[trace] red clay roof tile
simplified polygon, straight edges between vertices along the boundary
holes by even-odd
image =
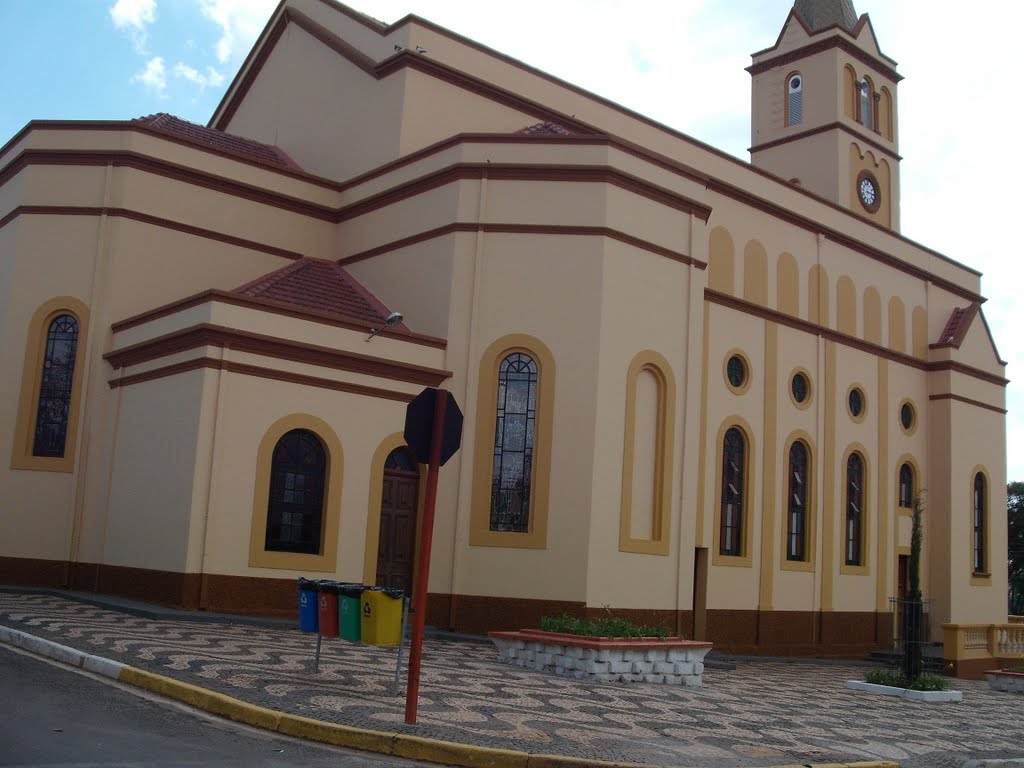
[[[157,130],[177,135],[195,143],[265,163],[302,171],[301,167],[280,148],[186,121],[167,113],[158,113],[137,118],[132,121]]]
[[[388,308],[363,286],[335,262],[305,257],[235,289],[234,293],[288,304],[308,309],[335,314],[352,321],[366,325],[367,329],[380,327],[389,314]],[[393,328],[408,331],[402,322]]]

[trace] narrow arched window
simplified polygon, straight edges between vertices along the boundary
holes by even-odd
[[[787,78],[786,91],[786,121],[787,126],[792,126],[799,125],[802,121],[802,100],[803,80],[802,75],[798,73],[794,73]]]
[[[76,360],[79,326],[77,319],[69,314],[59,314],[49,325],[42,367],[33,448],[33,455],[43,457],[64,457],[72,395],[72,385]]]
[[[720,554],[724,555],[739,556],[743,555],[743,515],[745,480],[745,441],[742,432],[734,427],[727,431],[723,442],[722,465],[722,483],[720,521]]]
[[[533,358],[521,351],[506,356],[500,364],[497,389],[496,420],[491,489],[490,531],[528,532],[534,443],[536,428],[536,409],[538,378],[538,367]]]
[[[874,97],[872,83],[866,78],[858,82],[857,86],[858,90],[858,112],[859,122],[866,128],[873,129],[874,125],[873,112],[873,105]]]
[[[806,557],[808,480],[808,458],[806,445],[797,440],[791,446],[789,458],[788,501],[787,559],[791,561],[806,561]]]
[[[973,569],[975,573],[985,573],[987,564],[985,545],[986,507],[986,483],[984,475],[980,472],[975,475],[973,495]]]
[[[852,453],[847,462],[846,485],[845,555],[845,564],[851,566],[860,566],[862,562],[863,504],[864,494],[864,483],[863,460],[858,453]]]
[[[324,494],[327,463],[325,448],[315,433],[303,429],[294,429],[283,435],[273,449],[265,545],[266,550],[313,554],[319,554],[321,550],[321,533],[324,514]]]
[[[899,506],[902,508],[913,508],[914,488],[914,475],[912,467],[909,463],[905,463],[900,467],[899,476]]]

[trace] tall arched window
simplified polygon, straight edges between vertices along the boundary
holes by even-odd
[[[845,564],[851,566],[862,566],[862,552],[864,483],[863,458],[857,453],[852,453],[847,461],[846,488],[845,553]]]
[[[905,463],[900,467],[899,476],[899,506],[902,508],[912,508],[914,495],[914,475],[912,467],[909,463]]]
[[[63,457],[65,453],[79,330],[79,324],[76,318],[70,314],[58,314],[49,325],[42,367],[33,446],[33,455],[43,457]]]
[[[792,126],[799,125],[802,121],[802,93],[803,79],[801,73],[793,73],[787,78],[786,89],[786,126]]]
[[[490,531],[527,532],[529,528],[530,500],[534,443],[536,423],[538,368],[533,358],[522,352],[515,352],[504,358],[499,366],[491,488]]]
[[[722,462],[722,482],[720,520],[720,540],[719,551],[721,555],[743,556],[743,513],[745,482],[745,442],[743,434],[738,428],[733,427],[726,432],[723,443]]]
[[[321,550],[321,532],[323,525],[325,480],[327,464],[325,448],[315,433],[304,429],[293,429],[282,436],[275,446],[272,457],[265,544],[266,551],[319,554]]]
[[[807,535],[808,465],[807,448],[802,441],[795,441],[791,446],[789,458],[788,506],[787,559],[791,561],[805,561],[807,557],[806,541]]]
[[[874,125],[873,107],[874,99],[873,87],[869,79],[865,78],[857,83],[858,93],[858,114],[859,122],[866,128],[873,129]]]
[[[984,475],[980,472],[975,475],[973,495],[973,572],[978,573],[985,573],[987,565],[985,542],[986,512],[986,483]]]

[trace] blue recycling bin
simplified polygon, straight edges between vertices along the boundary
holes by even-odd
[[[316,633],[319,629],[318,596],[319,588],[316,581],[298,578],[299,612],[299,627],[301,631]]]

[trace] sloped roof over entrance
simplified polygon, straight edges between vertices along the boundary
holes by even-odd
[[[794,11],[798,13],[812,32],[818,32],[833,26],[839,26],[852,33],[858,21],[858,17],[851,0],[797,0],[794,4]]]
[[[232,293],[279,302],[306,309],[334,314],[366,326],[368,330],[372,327],[378,327],[389,316],[389,309],[369,291],[335,262],[305,257],[237,288]],[[394,327],[409,331],[402,322]]]
[[[176,135],[194,143],[241,156],[264,163],[300,171],[303,169],[285,152],[277,147],[189,122],[168,113],[157,113],[137,118],[132,121],[150,128]]]

